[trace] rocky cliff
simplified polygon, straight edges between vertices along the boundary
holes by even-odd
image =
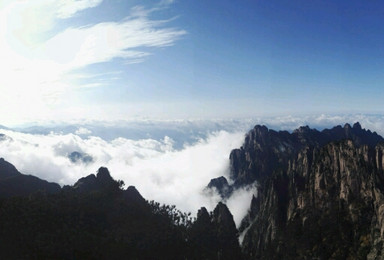
[[[242,246],[245,254],[251,259],[384,259],[384,157],[384,139],[377,134],[363,128],[357,123],[352,127],[348,124],[319,132],[304,126],[291,133],[271,131],[264,126],[257,126],[247,134],[243,147],[233,151],[230,156],[231,164],[231,177],[234,181],[233,189],[256,182],[258,186],[258,194],[252,199],[250,212],[243,222],[242,229],[245,234]]]

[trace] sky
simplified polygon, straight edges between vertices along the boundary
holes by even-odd
[[[226,0],[194,1],[168,0],[115,0],[33,0],[2,0],[0,4],[0,101],[0,122],[8,126],[32,121],[40,123],[51,120],[68,122],[87,119],[110,120],[125,120],[135,118],[167,119],[194,118],[234,118],[256,116],[338,113],[383,113],[381,88],[384,78],[384,27],[383,18],[384,4],[380,1],[327,1],[283,0],[275,1],[257,0],[232,1]]]

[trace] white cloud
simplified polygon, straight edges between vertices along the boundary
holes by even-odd
[[[193,145],[188,145],[180,150],[175,150],[172,138],[166,137],[159,141],[151,139],[132,140],[124,138],[118,138],[108,142],[98,137],[82,138],[74,134],[62,134],[37,135],[27,134],[6,130],[2,130],[1,132],[12,138],[0,142],[0,156],[12,163],[22,172],[26,174],[32,174],[44,179],[62,184],[74,184],[78,179],[91,173],[95,173],[100,166],[107,166],[115,179],[122,179],[128,185],[135,185],[142,195],[147,199],[169,204],[174,204],[183,211],[189,211],[195,214],[200,207],[204,206],[212,210],[220,199],[216,193],[211,197],[207,197],[203,190],[211,179],[223,175],[228,175],[229,155],[231,150],[240,146],[244,137],[243,133],[232,133],[221,131],[212,133],[205,139],[201,139]],[[74,151],[85,153],[93,157],[93,161],[87,164],[73,163],[66,156]]]
[[[84,127],[79,127],[75,132],[76,135],[88,135],[92,133],[92,131]]]
[[[202,192],[211,179],[223,175],[228,177],[229,154],[232,149],[240,147],[244,139],[245,130],[255,124],[265,124],[274,129],[292,130],[301,125],[307,125],[320,129],[336,125],[360,121],[363,127],[376,131],[380,134],[384,135],[384,116],[378,115],[319,115],[321,116],[260,118],[252,121],[248,120],[218,120],[208,121],[204,120],[156,121],[145,120],[134,122],[106,122],[103,127],[92,127],[91,121],[87,126],[75,127],[72,131],[77,133],[56,134],[52,133],[44,135],[28,134],[7,130],[0,130],[11,138],[0,142],[0,156],[11,162],[23,173],[36,175],[42,178],[62,184],[73,184],[80,178],[94,172],[101,166],[108,166],[114,179],[122,179],[128,185],[135,185],[145,198],[156,200],[163,203],[174,204],[183,211],[191,211],[194,215],[199,207],[205,206],[211,211],[220,199],[214,192],[212,197],[208,197]],[[237,190],[226,202],[234,217],[237,226],[248,210],[255,188]],[[66,156],[74,150],[92,156],[93,161],[87,164],[78,163],[74,164]],[[117,131],[113,138],[107,140],[96,136],[90,136],[84,139],[77,134],[92,131],[93,135]],[[155,128],[147,138],[144,133],[151,128]],[[116,138],[120,133],[131,132],[125,137]],[[184,140],[184,146],[176,143],[176,139]],[[229,131],[218,131],[225,128]],[[166,137],[167,131],[171,137]],[[201,137],[196,141],[195,136]]]
[[[160,7],[146,9],[142,7],[133,8],[124,19],[115,22],[115,16],[98,23],[90,23],[81,12],[99,6],[103,0],[31,0],[0,1],[0,69],[3,74],[0,78],[1,104],[0,112],[3,116],[2,122],[23,121],[29,119],[39,120],[61,116],[59,111],[65,93],[72,93],[83,86],[72,75],[75,71],[96,63],[110,62],[120,58],[125,64],[141,62],[157,48],[173,45],[186,31],[168,26],[169,21],[152,19],[152,14],[157,11]],[[83,22],[83,26],[73,26],[70,22],[74,15],[81,17]],[[84,84],[86,88],[99,86],[102,84],[92,83]],[[113,66],[109,66],[105,68],[105,74]]]
[[[122,58],[130,61],[140,59],[150,54],[149,52],[141,50],[141,48],[148,47],[163,47],[171,45],[179,38],[186,33],[184,30],[179,30],[171,28],[161,28],[165,21],[158,21],[150,20],[145,13],[137,17],[129,17],[119,22],[105,22],[90,26],[78,28],[70,28],[56,35],[43,44],[41,48],[49,58],[63,65],[65,69],[69,70],[86,66],[91,64],[110,61],[115,58]]]
[[[253,195],[257,196],[257,190],[256,186],[249,186],[247,187],[246,187],[235,190],[231,196],[226,202],[227,205],[234,217],[234,220],[237,227],[239,227],[241,223],[241,222],[248,212],[250,208],[251,201]]]
[[[64,0],[59,1],[54,1],[59,4],[59,7],[57,13],[57,17],[60,18],[68,18],[72,16],[78,12],[89,8],[95,7],[102,3],[103,0]]]

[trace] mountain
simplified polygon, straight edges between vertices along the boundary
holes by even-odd
[[[0,158],[0,259],[256,259],[384,259],[384,139],[376,133],[362,128],[358,122],[320,131],[304,126],[292,132],[271,130],[264,126],[255,126],[246,136],[242,147],[230,152],[230,181],[223,177],[212,179],[206,188],[216,190],[225,202],[236,191],[250,185],[257,187],[257,192],[251,199],[248,213],[237,230],[231,212],[223,202],[218,203],[212,213],[203,207],[198,211],[196,219],[172,206],[145,200],[133,185],[125,189],[122,181],[114,180],[106,167],[100,167],[97,173],[81,178],[73,185],[64,187],[22,174],[13,165]]]
[[[0,158],[0,198],[16,196],[26,196],[35,192],[41,191],[53,194],[53,193],[57,193],[62,189],[59,185],[55,183],[50,183],[44,180],[42,180],[34,176],[21,174],[14,166],[6,161],[2,158]]]
[[[192,247],[197,249],[192,255],[192,259],[243,259],[238,239],[238,233],[232,215],[226,205],[220,202],[219,203],[210,215],[204,206],[198,212],[196,221],[191,226],[189,239],[190,239]]]
[[[35,177],[21,174],[13,165],[1,158],[0,163],[0,194],[5,196],[0,196],[0,259],[239,259],[243,258],[238,240],[238,233],[232,215],[224,203],[219,203],[211,214],[205,209],[204,214],[200,213],[196,221],[189,214],[179,211],[175,206],[165,205],[152,201],[147,202],[133,185],[123,190],[124,183],[113,179],[108,169],[101,166],[96,174],[92,174],[80,179],[72,186],[65,186],[61,189],[59,185],[46,182]]]
[[[243,221],[241,228],[244,236],[242,249],[248,259],[384,259],[384,139],[376,133],[364,129],[356,122],[352,127],[348,124],[320,131],[307,127],[301,127],[291,133],[284,131],[277,132],[264,126],[255,126],[246,136],[242,148],[231,151],[230,158],[231,171],[230,176],[234,182],[230,189],[235,189],[251,184],[257,184],[257,194],[253,197],[248,215]]]

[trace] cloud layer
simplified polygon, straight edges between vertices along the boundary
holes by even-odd
[[[92,136],[84,139],[75,134],[59,134],[39,135],[25,134],[8,130],[0,131],[7,136],[0,144],[0,156],[11,162],[22,172],[26,174],[32,174],[45,179],[63,184],[73,184],[80,178],[91,173],[95,173],[100,166],[105,166],[109,168],[112,175],[115,179],[121,179],[128,185],[134,185],[143,195],[147,199],[169,204],[174,204],[183,211],[189,211],[195,214],[200,207],[205,206],[211,211],[219,200],[217,193],[210,197],[206,196],[203,190],[211,179],[222,175],[228,175],[228,157],[231,150],[241,145],[244,136],[242,132],[231,133],[224,131],[214,132],[208,135],[206,139],[201,139],[192,145],[186,145],[183,149],[177,150],[173,147],[173,140],[166,136],[161,141],[150,139],[132,140],[124,138],[117,138],[111,141],[106,141],[98,137]],[[92,156],[93,160],[87,163],[80,161],[73,163],[67,156],[74,151]]]
[[[320,129],[327,128],[337,125],[359,121],[365,127],[384,135],[384,117],[380,115],[338,115],[334,116],[320,115],[318,116],[297,117],[289,116],[283,117],[236,120],[189,121],[152,121],[148,120],[132,122],[105,123],[50,127],[35,127],[24,129],[24,133],[12,130],[0,130],[7,137],[0,139],[0,156],[11,162],[23,173],[32,174],[44,179],[64,184],[74,184],[78,179],[96,171],[101,165],[109,168],[114,178],[123,180],[128,185],[135,185],[146,199],[158,201],[162,203],[173,204],[183,211],[189,211],[195,214],[200,207],[205,206],[211,211],[221,198],[214,192],[208,196],[204,189],[211,179],[222,175],[228,177],[229,155],[230,151],[241,146],[246,132],[255,124],[264,124],[275,130],[292,130],[301,125],[307,125]],[[235,221],[238,226],[249,208],[252,195],[256,194],[255,186],[238,190],[226,202],[234,216]],[[74,152],[93,158],[71,160],[68,156]]]

